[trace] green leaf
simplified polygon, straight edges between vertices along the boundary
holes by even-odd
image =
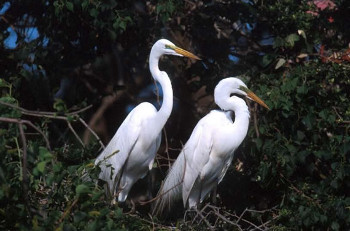
[[[308,91],[308,87],[307,89],[306,85],[303,85],[297,88],[297,93],[300,94],[306,94]]]
[[[46,147],[39,147],[39,155],[42,160],[49,160],[53,158],[53,155],[48,151]]]
[[[91,16],[95,18],[98,16],[99,12],[94,8],[92,9],[91,9],[89,13],[90,15]]]
[[[66,2],[66,7],[69,11],[73,12],[74,6],[72,2]]]
[[[300,139],[300,141],[304,139],[305,137],[305,136],[304,132],[298,130],[297,133],[297,137],[299,141]]]
[[[286,63],[286,60],[284,58],[280,58],[277,63],[275,67],[275,69],[278,69]]]
[[[275,42],[274,40],[273,48],[277,48],[285,46],[285,40],[284,39],[280,37],[276,37]]]
[[[262,66],[265,67],[272,63],[272,62],[274,59],[274,57],[272,55],[268,54],[266,55],[264,55],[262,59]]]
[[[126,28],[126,21],[121,21],[119,25],[120,28],[124,31]]]
[[[113,23],[112,27],[115,29],[118,29],[119,28],[120,20],[118,19]]]
[[[288,35],[285,39],[285,41],[292,47],[294,47],[296,41],[299,41],[300,37],[296,34],[292,34]]]
[[[260,150],[260,148],[261,148],[263,143],[261,139],[260,138],[256,138],[255,141],[256,145],[258,150]]]
[[[38,171],[42,173],[45,171],[46,161],[42,161],[38,163],[37,166]]]
[[[77,186],[75,192],[76,190],[76,194],[79,196],[83,194],[85,194],[89,192],[90,192],[90,190],[88,186],[84,184],[81,184]]]
[[[74,218],[74,222],[78,223],[84,220],[87,216],[87,215],[86,213],[81,211],[77,211],[76,213],[75,211]]]
[[[82,9],[85,10],[89,4],[89,1],[91,0],[86,0],[82,2],[81,5]]]
[[[55,99],[54,105],[53,106],[56,111],[61,112],[66,112],[67,110],[67,108],[65,102],[61,99]]]
[[[4,80],[0,78],[0,87],[9,87],[10,84],[9,84]]]
[[[333,221],[331,225],[332,230],[339,230],[340,226],[339,225],[336,221]]]

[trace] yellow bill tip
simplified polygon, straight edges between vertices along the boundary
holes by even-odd
[[[173,48],[175,52],[184,56],[187,57],[198,60],[200,60],[202,59],[192,53],[181,48],[175,46],[174,48]]]
[[[266,104],[266,103],[253,93],[253,92],[249,90],[246,92],[248,97],[252,99],[252,100],[256,102],[267,109],[270,110],[270,109]]]

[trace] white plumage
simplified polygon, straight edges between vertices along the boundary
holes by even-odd
[[[149,61],[149,68],[154,79],[159,82],[163,90],[163,102],[159,112],[152,104],[145,102],[140,104],[132,110],[120,126],[116,133],[107,146],[95,160],[95,165],[99,165],[101,169],[99,178],[106,181],[110,195],[114,195],[119,192],[118,201],[124,203],[132,186],[139,179],[144,177],[152,167],[156,153],[161,143],[161,131],[170,115],[173,107],[173,92],[170,80],[166,72],[159,70],[158,65],[159,60],[162,55],[169,55],[184,56],[197,59],[200,59],[189,52],[177,47],[168,40],[161,39],[154,44],[151,50]]]
[[[223,110],[213,110],[199,121],[193,131],[189,139],[183,148],[177,159],[171,168],[158,194],[159,198],[156,203],[154,213],[161,214],[166,208],[170,209],[173,202],[182,197],[184,207],[196,207],[216,185],[220,183],[232,161],[236,149],[241,143],[246,136],[249,124],[249,110],[244,100],[232,94],[239,94],[255,101],[267,108],[266,104],[247,88],[245,84],[239,79],[231,77],[221,80],[215,89],[214,96],[216,104]],[[232,122],[232,113],[235,112],[235,120]]]

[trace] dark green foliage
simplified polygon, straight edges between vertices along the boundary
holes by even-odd
[[[271,111],[264,113],[263,118],[260,113],[259,132],[260,136],[254,139],[255,145],[250,145],[249,153],[251,160],[255,162],[258,170],[255,177],[261,182],[261,186],[268,189],[278,189],[283,199],[280,203],[281,208],[287,208],[291,212],[286,214],[283,224],[289,224],[291,228],[296,224],[301,227],[346,227],[349,223],[349,211],[346,207],[349,202],[349,194],[350,188],[349,179],[350,161],[349,163],[350,139],[347,122],[350,118],[348,101],[349,93],[346,89],[350,87],[349,79],[344,77],[350,74],[349,67],[336,64],[329,64],[310,63],[293,68],[285,78],[262,75],[258,82],[254,83],[261,93],[266,92],[266,103],[271,107]]]

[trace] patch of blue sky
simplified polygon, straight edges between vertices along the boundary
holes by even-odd
[[[161,97],[163,96],[163,92],[160,84],[157,81],[156,85],[152,83],[152,84],[147,85],[138,95],[138,98],[153,98],[157,93],[157,88],[159,93],[160,98]]]
[[[5,2],[2,6],[0,10],[0,15],[2,15],[9,9],[11,5],[10,2]]]
[[[237,64],[240,60],[240,58],[231,54],[228,55],[229,60],[233,62],[235,64]]]
[[[25,42],[27,42],[28,43],[38,38],[39,37],[39,33],[37,28],[35,27],[30,27],[25,30],[26,31],[25,34],[25,40],[24,38]]]
[[[15,49],[17,46],[17,33],[11,28],[13,27],[8,27],[7,31],[9,32],[9,36],[4,40],[4,44],[5,48],[10,49]]]
[[[16,32],[17,31],[14,31],[12,27],[8,27],[7,31],[9,32],[9,36],[4,40],[4,44],[5,48],[10,49],[15,49],[17,46],[17,42],[18,36]],[[28,43],[38,38],[39,37],[39,33],[37,28],[35,27],[30,27],[25,30],[25,36],[24,41]]]
[[[45,37],[44,37],[42,41],[42,46],[45,47],[47,46],[49,42],[49,38]]]

